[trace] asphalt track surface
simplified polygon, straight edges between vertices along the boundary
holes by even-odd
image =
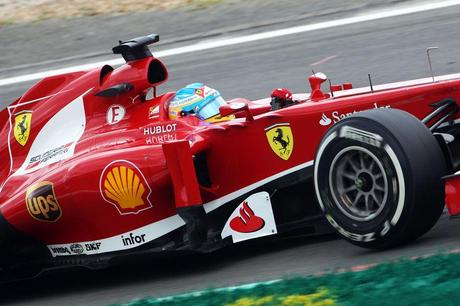
[[[266,97],[274,87],[288,87],[297,92],[305,91],[307,87],[306,77],[311,69],[325,72],[334,83],[351,82],[356,86],[367,85],[367,74],[371,72],[374,84],[412,79],[429,76],[429,72],[425,50],[429,46],[439,46],[439,50],[433,52],[433,67],[436,74],[460,73],[459,51],[460,5],[450,8],[306,33],[196,53],[186,54],[164,59],[170,70],[170,81],[164,90],[176,89],[192,81],[202,81],[218,89],[228,98],[239,96],[253,98]],[[413,256],[421,256],[441,251],[460,249],[460,220],[451,220],[445,214],[432,231],[410,246],[382,252],[363,250],[333,236],[294,238],[274,243],[260,243],[238,246],[205,256],[167,257],[153,258],[147,262],[97,271],[77,271],[73,273],[52,273],[35,280],[8,285],[1,288],[1,303],[12,305],[102,305],[119,302],[125,302],[146,296],[161,296],[188,291],[275,279],[284,276],[302,275]],[[24,83],[0,89],[1,97],[12,97],[21,93],[29,84]]]

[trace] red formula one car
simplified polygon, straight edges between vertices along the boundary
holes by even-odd
[[[6,274],[24,266],[45,268],[74,265],[98,267],[121,255],[186,250],[208,252],[230,244],[266,236],[286,233],[302,228],[320,231],[326,220],[344,238],[357,245],[370,248],[386,248],[410,242],[427,232],[437,221],[443,209],[445,194],[450,214],[460,214],[459,181],[456,171],[460,168],[458,114],[460,80],[459,75],[355,89],[350,84],[332,85],[326,94],[320,87],[327,77],[320,73],[310,76],[311,94],[291,94],[285,89],[275,90],[271,97],[256,101],[235,98],[220,106],[219,116],[234,119],[212,123],[204,122],[198,116],[186,114],[172,120],[167,110],[176,93],[156,94],[156,88],[167,80],[168,74],[164,64],[150,53],[147,45],[158,41],[158,36],[151,35],[120,43],[112,51],[123,56],[127,63],[116,69],[109,66],[45,78],[0,113],[0,184],[0,270]]]

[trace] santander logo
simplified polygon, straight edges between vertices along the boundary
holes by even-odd
[[[351,112],[343,113],[339,111],[334,111],[329,114],[329,116],[324,113],[323,112],[320,121],[319,119],[319,124],[322,126],[327,126],[333,123],[336,123],[343,119],[352,115],[355,113],[365,110],[373,108],[391,108],[391,106],[390,105],[386,105],[380,106],[376,103],[375,102],[372,106],[372,107],[361,110],[358,111],[354,110]]]
[[[230,226],[234,231],[242,233],[250,233],[255,232],[263,228],[266,222],[260,217],[255,215],[253,211],[249,206],[247,201],[244,201],[241,208],[239,210],[239,216],[237,216],[230,221]]]
[[[331,124],[332,122],[332,120],[323,113],[322,116],[321,120],[319,121],[320,125],[325,126],[327,126]]]
[[[252,194],[239,204],[229,216],[222,230],[221,234],[222,240],[230,236],[234,244],[243,241],[276,234],[277,232],[277,228],[273,212],[270,196],[266,191],[256,193]]]

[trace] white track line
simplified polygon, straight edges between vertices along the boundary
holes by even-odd
[[[201,51],[235,45],[273,38],[319,30],[348,25],[387,18],[429,11],[444,8],[460,5],[460,0],[448,0],[434,3],[428,3],[410,7],[388,10],[330,21],[293,27],[231,38],[185,46],[157,52],[154,54],[158,57],[164,57],[177,55]],[[119,65],[124,63],[124,59],[118,59],[110,60],[69,67],[13,77],[0,79],[0,86],[8,85],[35,80],[47,77],[70,72],[82,70],[87,70],[99,67],[105,64],[112,65]]]

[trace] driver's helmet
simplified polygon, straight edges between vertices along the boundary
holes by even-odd
[[[176,92],[176,94],[169,106],[169,118],[174,119],[192,114],[201,120],[209,122],[218,122],[232,119],[235,117],[233,116],[220,117],[219,107],[226,104],[226,102],[218,91],[201,83],[192,83]]]

